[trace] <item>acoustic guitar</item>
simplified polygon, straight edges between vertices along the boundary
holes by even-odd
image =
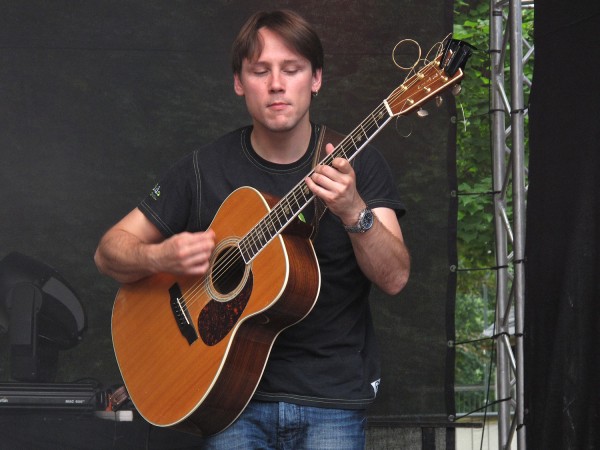
[[[249,187],[237,188],[221,205],[210,227],[216,234],[216,245],[208,274],[203,277],[177,277],[167,274],[158,274],[121,287],[117,293],[112,316],[112,336],[115,354],[127,391],[138,412],[153,425],[174,428],[204,436],[217,433],[229,426],[245,408],[256,389],[276,338],[282,331],[303,319],[315,305],[320,290],[320,274],[308,227],[296,219],[314,197],[302,180],[284,198],[278,199]],[[352,160],[393,117],[406,114],[451,86],[456,85],[463,76],[464,65],[471,53],[469,46],[461,41],[447,39],[435,58],[404,81],[320,163],[330,165],[336,156]]]

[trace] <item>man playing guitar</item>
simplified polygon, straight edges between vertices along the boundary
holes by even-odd
[[[233,44],[232,57],[234,91],[244,99],[253,124],[234,131],[182,158],[162,177],[148,197],[102,236],[94,258],[100,271],[127,286],[162,273],[184,278],[202,278],[210,275],[220,243],[220,233],[213,221],[224,201],[239,187],[246,186],[281,198],[301,182],[327,207],[320,212],[310,204],[299,216],[306,222],[318,225],[312,239],[320,276],[314,288],[316,301],[304,318],[277,335],[250,401],[232,424],[205,440],[206,448],[275,448],[285,441],[289,448],[327,448],[362,449],[365,445],[365,409],[375,399],[380,378],[379,362],[368,298],[372,283],[392,296],[402,290],[408,280],[410,261],[398,219],[404,212],[389,168],[377,150],[369,148],[351,161],[337,157],[329,164],[317,164],[311,172],[322,126],[309,121],[310,103],[322,87],[323,51],[317,34],[305,20],[291,11],[259,12],[248,19]],[[258,271],[248,290],[258,289]],[[325,149],[330,154],[335,146],[328,144]],[[231,221],[244,220],[235,214]]]

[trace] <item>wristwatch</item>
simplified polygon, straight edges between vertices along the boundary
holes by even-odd
[[[352,226],[344,226],[345,230],[350,233],[363,233],[369,230],[373,226],[374,220],[374,215],[372,211],[367,207],[360,212],[356,225]]]

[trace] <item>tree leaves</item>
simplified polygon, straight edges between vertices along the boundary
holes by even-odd
[[[495,266],[494,243],[494,218],[490,121],[489,113],[490,103],[490,72],[489,43],[490,37],[489,12],[490,4],[488,0],[455,0],[455,11],[454,38],[466,41],[477,49],[469,60],[462,83],[462,93],[457,99],[457,145],[458,213],[457,234],[458,266],[459,270],[455,316],[456,341],[466,341],[482,338],[483,330],[493,322],[495,275],[491,268]],[[455,385],[482,385],[490,363],[489,345],[474,344],[457,347]],[[523,11],[523,35],[527,41],[532,42],[533,30],[533,9]],[[527,64],[524,69],[525,76],[531,80],[533,64]],[[456,406],[460,410],[462,406],[459,401]]]

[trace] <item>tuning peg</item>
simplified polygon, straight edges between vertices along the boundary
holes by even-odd
[[[452,94],[455,96],[459,95],[462,89],[461,85],[459,84],[457,84],[453,86],[452,90]]]
[[[419,108],[419,110],[417,112],[418,117],[423,118],[429,115],[428,111],[421,108]]]
[[[443,98],[439,95],[435,97],[435,103],[437,107],[441,107],[443,103]]]

